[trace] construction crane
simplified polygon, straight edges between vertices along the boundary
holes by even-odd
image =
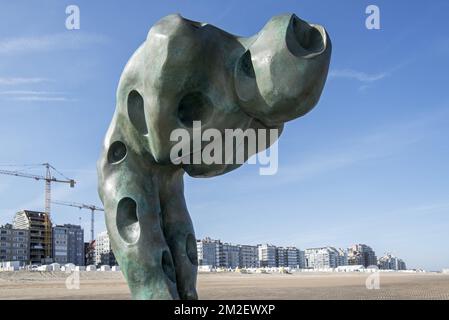
[[[54,204],[66,206],[75,207],[79,209],[87,209],[91,210],[91,243],[93,243],[94,239],[94,219],[95,211],[103,211],[104,213],[104,209],[100,207],[93,205],[72,202],[58,201],[53,201],[52,203]]]
[[[51,242],[51,183],[64,183],[69,184],[71,188],[74,188],[76,181],[65,176],[49,163],[44,163],[37,166],[44,166],[46,170],[44,176],[32,174],[16,170],[17,171],[0,170],[0,174],[26,178],[34,179],[38,181],[44,180],[45,182],[45,223],[45,228],[46,230],[45,235],[46,251],[45,253],[47,257],[51,257],[51,246],[49,245]],[[58,174],[63,177],[60,179],[56,178],[53,172]]]

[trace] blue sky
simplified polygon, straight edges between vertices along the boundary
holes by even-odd
[[[235,34],[246,36],[254,34],[274,15],[291,11],[309,22],[316,22],[326,27],[333,41],[333,54],[329,78],[319,105],[307,116],[287,124],[279,143],[279,173],[274,176],[259,176],[257,166],[247,165],[227,175],[210,179],[186,179],[186,198],[198,237],[210,236],[232,242],[253,244],[267,242],[279,245],[295,245],[301,248],[329,245],[347,247],[354,243],[370,244],[381,255],[388,251],[404,259],[409,266],[437,270],[449,266],[449,92],[449,35],[446,21],[449,13],[449,1],[316,1],[260,1],[256,2],[226,1],[40,1],[0,0],[0,165],[50,162],[61,171],[79,182],[75,190],[63,185],[54,185],[53,199],[98,204],[95,163],[99,155],[101,144],[115,108],[115,92],[122,69],[130,56],[144,39],[150,27],[163,16],[177,12],[190,19],[208,22]],[[0,224],[10,222],[16,210],[23,208],[43,210],[44,183],[0,175]],[[81,223],[89,235],[89,211],[53,206],[53,221],[57,223]],[[65,30],[65,7],[76,3],[81,9],[81,30]],[[381,12],[381,30],[367,30],[365,8],[370,4],[379,5]],[[103,215],[97,214],[96,232],[105,229]]]

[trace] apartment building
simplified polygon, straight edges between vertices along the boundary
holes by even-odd
[[[220,259],[222,247],[222,242],[218,240],[214,240],[208,237],[202,240],[197,240],[197,244],[198,264],[200,266],[210,266],[215,268],[220,266]]]
[[[257,246],[247,245],[239,245],[240,249],[239,266],[242,268],[254,268],[258,267],[258,250]]]
[[[287,249],[283,247],[276,247],[276,251],[275,257],[276,263],[276,267],[287,267]]]
[[[85,264],[84,241],[84,231],[81,226],[68,224],[53,226],[53,241],[52,245],[53,249],[53,258],[54,262],[62,264],[68,263],[72,263],[79,266],[83,266]]]
[[[331,247],[321,247],[319,248],[310,248],[305,250],[306,266],[313,269],[321,269],[334,268],[338,267],[339,258],[338,257],[338,252],[335,248]]]
[[[379,257],[378,265],[379,269],[390,270],[406,270],[406,266],[405,262],[401,259],[389,253],[384,256],[380,258]]]
[[[223,243],[219,249],[219,266],[225,268],[231,268],[233,269],[239,267],[240,257],[240,249],[238,245],[228,244],[230,243]]]
[[[84,245],[84,254],[85,262],[84,264],[85,266],[94,265],[96,264],[95,241],[95,240],[91,242],[85,242]]]
[[[304,268],[305,264],[304,251],[302,251],[295,247],[291,246],[286,248],[285,249],[286,260],[284,265],[277,265],[280,267],[285,266],[283,267],[296,268]]]
[[[375,266],[377,265],[377,258],[374,250],[370,247],[364,244],[355,244],[348,249],[348,255],[347,257],[348,261],[348,265],[363,265],[364,267]]]
[[[28,210],[24,210],[16,213],[13,222],[13,229],[27,230],[29,233],[29,259],[31,264],[37,264],[46,263],[50,261],[52,253],[52,234],[51,222],[47,214],[43,212],[32,211]]]
[[[115,257],[113,253],[109,236],[106,230],[98,234],[95,243],[95,265],[108,265],[112,266],[117,264]]]
[[[22,266],[28,264],[30,255],[29,248],[29,231],[21,229],[14,229],[12,224],[7,224],[3,226],[0,226],[0,262],[18,262]]]
[[[338,260],[337,265],[340,266],[344,266],[348,265],[348,254],[346,250],[339,248],[335,250],[337,250],[337,258]]]
[[[259,267],[275,267],[277,266],[276,259],[276,246],[268,244],[260,244],[259,246],[258,244],[258,249]]]

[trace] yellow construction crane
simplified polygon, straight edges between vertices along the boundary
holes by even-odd
[[[72,189],[75,186],[76,182],[75,180],[66,177],[50,164],[48,162],[43,164],[39,164],[39,166],[45,166],[46,171],[44,176],[32,174],[16,170],[17,171],[0,170],[0,174],[34,179],[38,181],[43,180],[45,181],[45,206],[46,220],[45,225],[46,231],[45,235],[46,251],[46,256],[47,258],[51,257],[51,245],[49,245],[51,242],[51,183],[64,183],[69,184]],[[53,172],[59,174],[62,178],[60,179],[56,178]]]
[[[75,207],[79,209],[87,209],[91,210],[91,243],[93,243],[94,239],[94,217],[95,211],[101,211],[105,212],[103,208],[92,205],[80,203],[71,202],[59,201],[53,201],[52,203],[54,204],[66,206]]]

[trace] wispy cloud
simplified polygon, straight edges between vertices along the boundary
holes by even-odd
[[[10,90],[8,91],[0,91],[0,95],[6,96],[11,95],[59,95],[64,94],[63,92],[59,92],[43,91],[22,90]]]
[[[355,80],[364,84],[359,88],[362,92],[367,89],[374,83],[382,80],[393,75],[397,71],[408,65],[414,61],[414,58],[409,58],[405,59],[397,65],[391,68],[386,71],[375,73],[369,73],[352,69],[334,69],[329,72],[329,79],[342,79]]]
[[[0,85],[12,85],[10,86],[29,84],[37,84],[50,81],[49,79],[41,78],[23,78],[5,77],[0,77]]]
[[[340,78],[351,79],[359,81],[365,83],[369,83],[381,80],[389,76],[389,73],[387,72],[378,73],[374,74],[370,74],[350,69],[335,69],[337,70],[332,70],[329,75],[330,79],[336,78]]]
[[[23,90],[11,90],[9,91],[0,91],[0,98],[8,100],[19,101],[27,101],[31,102],[36,101],[41,101],[52,102],[50,101],[61,102],[72,101],[74,100],[65,96],[66,94],[62,92],[41,91]]]
[[[65,50],[66,49],[79,49],[91,45],[107,43],[108,38],[102,35],[76,32],[68,32],[48,35],[28,37],[19,37],[0,40],[0,54],[9,54],[28,53],[38,51]]]
[[[60,97],[32,96],[19,96],[21,97],[17,97],[11,98],[11,100],[20,101],[27,101],[32,102],[37,101],[35,102],[41,101],[50,102],[54,101],[55,102],[65,102],[72,101],[74,100],[64,97]]]

